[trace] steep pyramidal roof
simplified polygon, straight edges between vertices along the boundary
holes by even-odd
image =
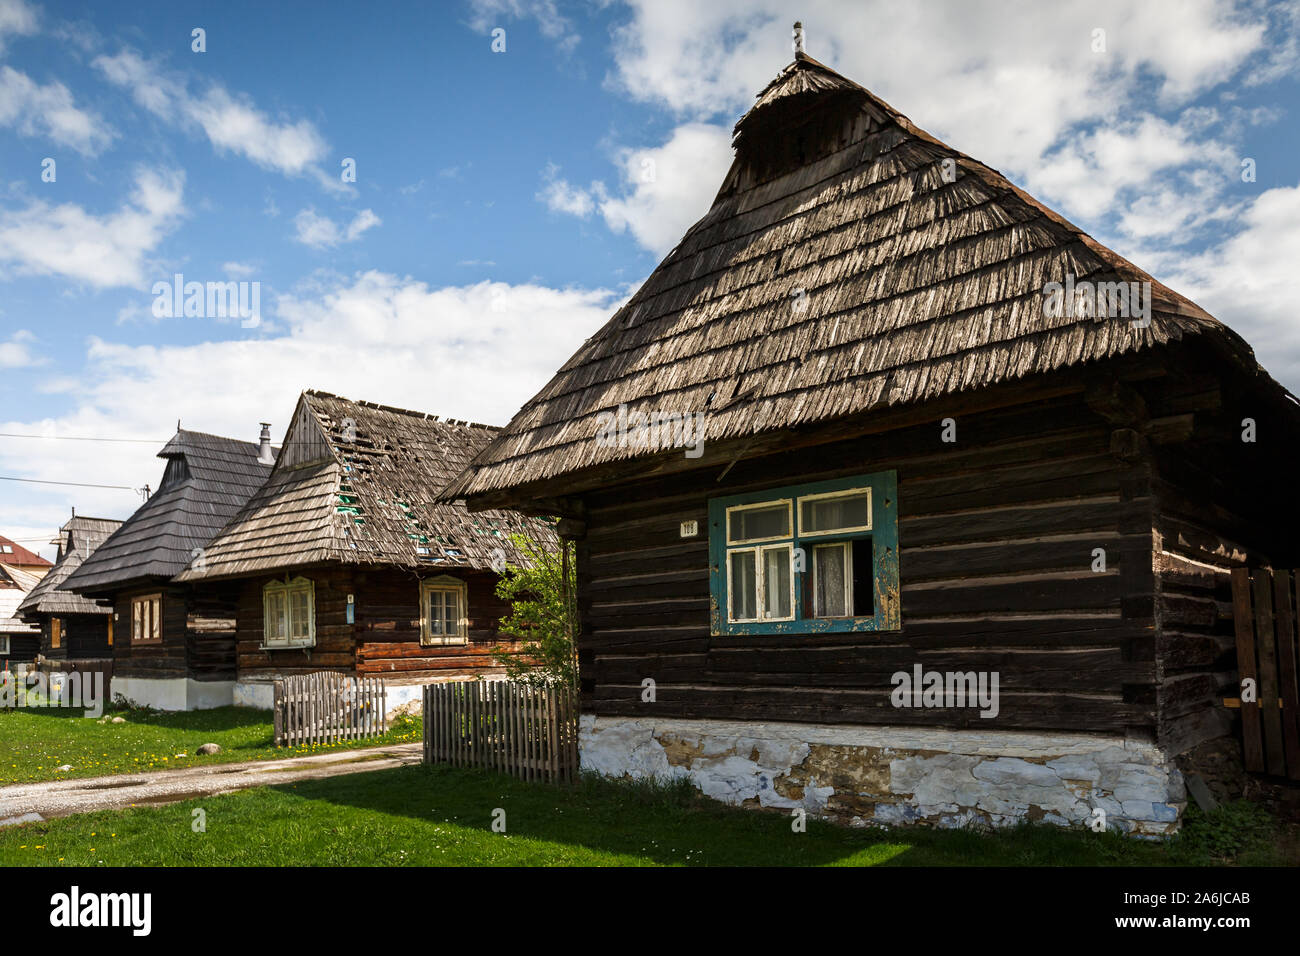
[[[123,524],[122,520],[74,516],[59,529],[59,554],[53,568],[28,594],[18,609],[20,615],[43,614],[110,614],[111,609],[81,595],[62,589],[61,586],[104,541]]]
[[[999,173],[936,140],[868,91],[801,53],[763,92],[735,129],[736,158],[711,208],[609,322],[586,342],[445,493],[499,504],[513,499],[503,491],[564,476],[568,490],[583,488],[582,470],[647,456],[653,451],[597,441],[601,414],[627,404],[629,415],[641,412],[705,413],[707,441],[742,438],[922,401],[1201,335],[1253,374],[1258,368],[1247,344],[1218,321],[1017,188]],[[1144,328],[1125,318],[1044,313],[1044,287],[1069,275],[1078,281],[1151,282],[1152,315]]]
[[[62,587],[84,594],[102,594],[130,584],[171,578],[184,568],[196,549],[202,548],[265,481],[270,472],[271,464],[259,462],[259,444],[181,429],[157,454],[168,462],[162,480],[154,494],[69,575]]]
[[[436,501],[437,494],[496,435],[496,428],[307,391],[302,394],[272,476],[179,577],[183,581],[239,576],[323,562],[393,565],[414,568],[462,567],[489,569],[498,558],[518,567],[526,561],[509,538],[510,533],[525,533],[549,548],[555,545],[550,524],[509,512],[469,512],[462,503]]]

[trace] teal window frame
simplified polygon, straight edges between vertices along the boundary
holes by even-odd
[[[708,501],[711,611],[711,632],[713,636],[894,631],[901,629],[897,515],[897,472],[887,471],[858,476],[785,486],[712,499]],[[805,570],[792,569],[794,615],[792,620],[731,622],[729,616],[727,510],[740,506],[788,500],[792,503],[790,535],[759,540],[739,546],[747,549],[788,545],[793,549],[804,548]],[[806,608],[804,579],[813,573],[813,546],[862,539],[870,538],[872,546],[873,615],[836,618],[811,617],[812,608]],[[871,529],[867,531],[801,534],[800,498],[869,487],[871,494]]]

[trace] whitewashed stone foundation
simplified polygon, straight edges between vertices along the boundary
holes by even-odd
[[[809,814],[859,826],[913,824],[955,827],[971,824],[1006,826],[1026,819],[1066,826],[1087,824],[1100,806],[1110,827],[1141,837],[1175,833],[1187,801],[1182,776],[1171,761],[1154,743],[1113,736],[891,727],[844,726],[677,719],[659,720],[583,715],[579,729],[582,768],[613,777],[689,778],[703,794],[728,804],[776,808],[804,808]]]

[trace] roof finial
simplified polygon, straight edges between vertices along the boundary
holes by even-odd
[[[793,29],[793,49],[796,55],[803,55],[805,52],[805,41],[803,25],[800,21],[795,21]]]

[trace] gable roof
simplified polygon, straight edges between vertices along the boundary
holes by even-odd
[[[131,584],[170,579],[189,563],[195,549],[203,547],[265,481],[272,466],[259,460],[259,444],[181,429],[157,454],[168,462],[158,490],[69,575],[62,586],[66,589],[89,595],[106,593]]]
[[[25,568],[46,569],[52,567],[52,563],[46,559],[6,537],[0,535],[0,562],[15,567]]]
[[[598,485],[596,466],[619,469],[656,451],[597,442],[602,417],[626,404],[628,413],[704,414],[707,441],[738,439],[883,410],[1203,335],[1249,374],[1262,374],[1247,344],[1218,321],[1017,188],[998,172],[935,139],[873,94],[802,53],[763,92],[735,128],[736,158],[709,212],[692,227],[628,302],[572,356],[445,493],[493,503],[518,502],[562,477],[566,492]],[[1044,288],[1067,278],[1150,283],[1152,312],[1149,327],[1136,327],[1128,319],[1044,314]]]
[[[497,433],[496,428],[365,402],[353,401],[315,390],[302,393],[275,467],[268,480],[177,580],[185,581],[240,576],[323,562],[392,565],[413,568],[436,567],[490,568],[499,556],[516,567],[526,561],[508,535],[522,532],[547,547],[555,546],[550,524],[506,511],[470,512],[462,502],[438,502],[437,495]]]
[[[122,520],[74,516],[59,529],[59,555],[52,570],[31,590],[18,608],[18,613],[24,617],[35,614],[110,614],[112,609],[101,605],[88,598],[61,588],[64,581],[115,531],[123,524]]]

